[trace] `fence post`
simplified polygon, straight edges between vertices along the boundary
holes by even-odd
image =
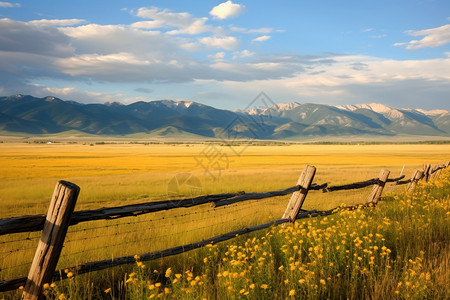
[[[411,179],[411,182],[408,184],[407,189],[408,192],[412,192],[414,190],[417,183],[423,176],[423,171],[419,170],[416,170],[413,175]]]
[[[298,180],[297,185],[301,186],[300,190],[293,193],[290,200],[288,205],[281,219],[288,219],[293,223],[300,210],[307,195],[310,186],[313,180],[316,170],[314,166],[307,165],[303,170]]]
[[[430,178],[431,179],[433,180],[438,178],[440,175],[441,169],[446,167],[444,163],[440,163],[433,166],[430,170],[431,175]]]
[[[423,174],[425,182],[428,182],[430,178],[431,164],[424,164],[423,169]]]
[[[374,186],[368,198],[367,203],[372,203],[377,204],[380,198],[385,185],[387,180],[390,173],[390,171],[385,169],[382,169],[379,174],[378,181]]]
[[[46,283],[50,283],[56,267],[63,245],[64,240],[80,189],[76,184],[64,181],[59,181],[56,185],[51,201],[42,233],[27,279],[22,295],[22,299],[41,299],[43,286]]]

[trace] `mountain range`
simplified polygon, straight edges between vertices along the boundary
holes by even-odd
[[[143,133],[150,137],[216,138],[228,140],[245,139],[298,140],[310,137],[335,136],[365,136],[394,137],[400,135],[450,137],[450,111],[444,110],[398,109],[375,103],[368,104],[335,106],[307,103],[301,104],[296,102],[260,107],[239,111],[224,110],[191,101],[181,101],[163,100],[147,102],[141,101],[126,105],[115,102],[100,104],[83,104],[73,101],[64,101],[52,96],[39,98],[28,95],[0,96],[0,133],[9,135],[20,134],[36,135],[74,133],[115,136],[125,136]]]

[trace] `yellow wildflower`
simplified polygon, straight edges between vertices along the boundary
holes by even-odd
[[[172,273],[172,269],[170,267],[166,270],[165,275],[165,277],[168,277],[166,278],[170,277],[171,273]]]

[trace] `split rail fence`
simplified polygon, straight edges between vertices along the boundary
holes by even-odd
[[[219,235],[202,241],[139,255],[140,261],[147,261],[178,254],[203,247],[209,244],[228,240],[240,235],[304,218],[331,215],[335,212],[336,208],[324,211],[312,210],[303,210],[302,206],[309,191],[321,189],[323,193],[344,190],[359,189],[373,185],[373,189],[369,195],[366,203],[354,206],[349,206],[345,209],[353,209],[363,206],[373,206],[377,204],[381,197],[385,184],[391,182],[397,185],[407,184],[407,191],[412,191],[420,180],[428,181],[438,177],[443,169],[449,167],[450,161],[436,165],[426,164],[422,170],[416,170],[410,179],[404,180],[404,175],[397,178],[389,179],[390,170],[382,169],[377,178],[338,186],[330,186],[326,183],[321,185],[312,183],[317,168],[308,165],[304,168],[296,185],[283,190],[258,193],[247,193],[243,192],[209,195],[186,199],[161,201],[115,207],[79,211],[73,212],[80,189],[77,185],[66,181],[58,181],[53,194],[47,215],[34,215],[0,219],[0,236],[13,233],[43,231],[27,277],[16,278],[0,282],[0,292],[17,289],[23,287],[22,299],[38,299],[42,296],[43,284],[67,278],[67,273],[60,270],[55,271],[69,226],[93,220],[109,220],[132,216],[136,216],[164,210],[191,207],[208,203],[215,208],[249,200],[261,199],[292,194],[287,207],[281,219]],[[82,274],[105,269],[135,262],[135,254],[116,258],[84,263],[80,265],[64,268],[76,274]]]

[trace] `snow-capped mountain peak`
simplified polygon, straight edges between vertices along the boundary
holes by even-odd
[[[301,105],[297,102],[290,102],[288,103],[280,103],[272,106],[273,110],[274,109],[278,108],[278,111],[282,111],[291,110]]]
[[[275,104],[269,107],[259,108],[254,108],[250,110],[242,111],[251,115],[257,115],[264,114],[267,112],[276,112],[289,111],[301,105],[297,102],[291,102],[287,103],[281,103]]]
[[[446,110],[434,109],[436,110],[429,110],[429,111],[421,109],[416,109],[416,111],[418,111],[428,116],[437,116],[442,115],[449,114],[450,112]]]
[[[338,108],[343,110],[354,111],[358,109],[367,109],[383,115],[390,119],[395,118],[400,118],[404,116],[403,112],[397,109],[389,107],[383,104],[375,103],[371,103],[369,104],[363,104],[349,105],[335,106]]]

